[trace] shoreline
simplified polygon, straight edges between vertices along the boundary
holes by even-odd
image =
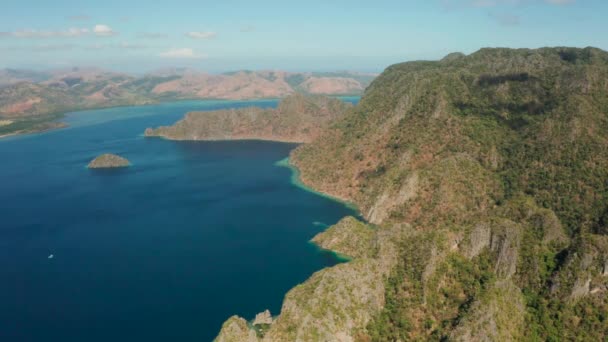
[[[283,298],[281,308],[278,314],[273,316],[273,322],[280,318],[283,313],[283,306],[288,295],[291,291],[309,282],[315,274],[324,270],[332,268],[338,265],[348,263],[355,259],[333,250],[324,248],[313,241],[316,236],[325,232],[333,225],[329,225],[318,222],[312,224],[323,224],[324,226],[321,232],[317,233],[314,237],[306,242],[314,249],[315,253],[328,255],[335,259],[336,263],[335,265],[323,267],[322,269],[316,271],[304,280],[288,289]],[[303,183],[300,178],[300,170],[294,165],[290,163],[290,158],[287,157],[274,163],[274,166],[286,168],[291,171],[290,182],[293,185],[303,190],[328,199],[341,204],[355,212],[360,217],[356,219],[361,219],[359,208],[354,203],[316,190]],[[236,315],[225,320],[217,335],[216,339],[223,334],[227,323],[234,319],[241,320],[246,323],[249,331],[255,331],[253,324],[254,319],[247,319]],[[261,340],[256,338],[256,342]]]
[[[142,107],[193,101],[205,101],[228,102],[280,101],[282,98],[276,97],[271,97],[265,98],[260,98],[229,99],[225,98],[186,98],[170,100],[165,100],[161,99],[153,102],[138,104],[125,104],[101,106],[84,107],[71,109],[69,110],[40,115],[41,117],[48,116],[59,116],[59,117],[45,122],[51,123],[54,122],[58,122],[65,125],[41,130],[23,131],[16,131],[0,135],[0,140],[7,137],[42,133],[53,130],[64,128],[69,126],[65,122],[59,121],[69,114],[106,109],[134,107]],[[341,94],[330,95],[320,94],[312,94],[336,98],[343,100],[348,99],[361,98],[362,94],[357,95]],[[245,140],[257,140],[255,139],[242,139]]]
[[[16,137],[22,137],[30,135],[41,134],[45,133],[59,130],[64,129],[70,127],[67,123],[59,121],[48,121],[52,123],[54,122],[58,123],[52,127],[48,127],[39,129],[29,130],[20,130],[4,134],[0,134],[0,141],[7,140],[7,138]]]
[[[323,248],[311,240],[310,239],[307,243],[313,246],[317,253],[325,253],[329,254],[333,257],[338,261],[338,264],[342,263],[346,263],[351,261],[354,259],[350,257],[332,250]],[[334,266],[330,266],[328,267],[332,267]],[[299,285],[303,283],[298,284]],[[319,233],[320,234],[323,232]]]
[[[297,187],[309,192],[342,204],[351,209],[355,211],[360,215],[360,211],[356,204],[352,202],[345,199],[341,198],[319,191],[303,183],[300,177],[300,170],[290,162],[290,158],[287,157],[274,163],[275,166],[287,168],[292,171],[291,178],[291,183]]]
[[[262,138],[246,137],[241,138],[219,139],[195,139],[197,140],[189,139],[176,139],[168,137],[164,135],[146,135],[145,133],[140,136],[147,138],[155,138],[164,140],[168,141],[183,142],[213,142],[236,141],[243,141],[241,142],[250,141],[259,141],[280,143],[291,144],[295,144],[299,145],[309,143],[298,140],[287,140]]]

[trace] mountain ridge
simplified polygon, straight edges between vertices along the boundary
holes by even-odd
[[[325,126],[342,115],[352,106],[336,98],[331,98],[319,95],[304,95],[297,92],[286,97],[280,101],[277,108],[264,109],[255,107],[228,110],[201,112],[190,112],[181,120],[171,126],[160,127],[155,129],[147,128],[144,133],[146,137],[160,137],[171,140],[267,140],[298,143],[305,143],[314,140],[321,132]]]
[[[178,100],[212,99],[235,100],[269,98],[282,98],[297,92],[325,95],[356,95],[362,93],[374,76],[370,74],[354,73],[349,72],[324,74],[314,73],[292,73],[280,71],[239,71],[229,74],[210,74],[190,69],[161,71],[137,77],[123,73],[113,72],[92,68],[76,68],[49,72],[40,72],[12,70],[3,70],[0,74],[0,119],[14,122],[0,127],[0,135],[33,132],[52,126],[51,122],[63,113],[78,110],[130,105],[141,105]]]
[[[350,219],[329,229],[316,239],[327,246],[348,246],[348,254],[360,256],[349,262],[319,271],[287,294],[280,315],[268,328],[252,337],[243,318],[234,317],[226,322],[217,340],[284,341],[340,340],[345,341],[449,340],[520,341],[601,340],[608,336],[608,266],[608,164],[608,52],[593,48],[582,49],[561,47],[537,49],[483,49],[470,55],[453,54],[440,61],[420,61],[391,65],[368,87],[360,103],[336,121],[312,143],[299,146],[289,159],[300,172],[303,183],[319,191],[355,202],[368,222],[353,224]]]

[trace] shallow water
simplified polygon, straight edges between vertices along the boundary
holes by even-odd
[[[292,185],[291,170],[274,164],[286,157],[296,145],[256,141],[224,142],[177,142],[146,138],[141,135],[146,127],[172,124],[190,110],[205,110],[253,105],[276,106],[276,101],[186,101],[152,106],[115,108],[68,114],[69,128],[36,135],[15,137],[0,141],[0,283],[0,341],[100,341],[123,340],[168,341],[209,341],[216,335],[223,321],[235,313],[250,318],[267,308],[277,315],[285,292],[317,271],[338,261],[330,254],[319,251],[307,241],[320,231],[355,211],[343,204]],[[131,168],[108,171],[87,169],[86,164],[97,155],[107,152],[116,153],[130,159]]]

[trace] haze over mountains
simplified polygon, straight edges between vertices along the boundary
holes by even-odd
[[[50,122],[63,113],[74,110],[125,105],[140,105],[182,99],[215,99],[236,100],[262,98],[281,98],[296,92],[311,94],[336,95],[359,95],[367,87],[376,75],[350,72],[322,73],[296,73],[281,71],[239,71],[221,74],[211,74],[191,69],[166,69],[138,76],[92,68],[75,68],[64,70],[56,70],[45,72],[24,70],[6,69],[0,71],[0,118],[3,123],[0,127],[0,134],[20,133],[43,130],[55,127]]]

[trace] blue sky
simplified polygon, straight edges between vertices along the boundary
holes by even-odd
[[[73,66],[94,66],[132,72],[142,72],[165,67],[192,67],[213,72],[243,69],[282,69],[296,71],[318,71],[341,70],[380,71],[392,63],[417,59],[438,59],[450,52],[459,51],[469,53],[483,47],[593,46],[608,50],[608,0],[437,0],[415,1],[378,0],[354,1],[335,0],[279,1],[251,0],[193,1],[183,0],[163,1],[161,5],[148,0],[101,0],[95,1],[53,0],[21,1],[3,0],[0,13],[0,67],[33,68],[61,68]]]

